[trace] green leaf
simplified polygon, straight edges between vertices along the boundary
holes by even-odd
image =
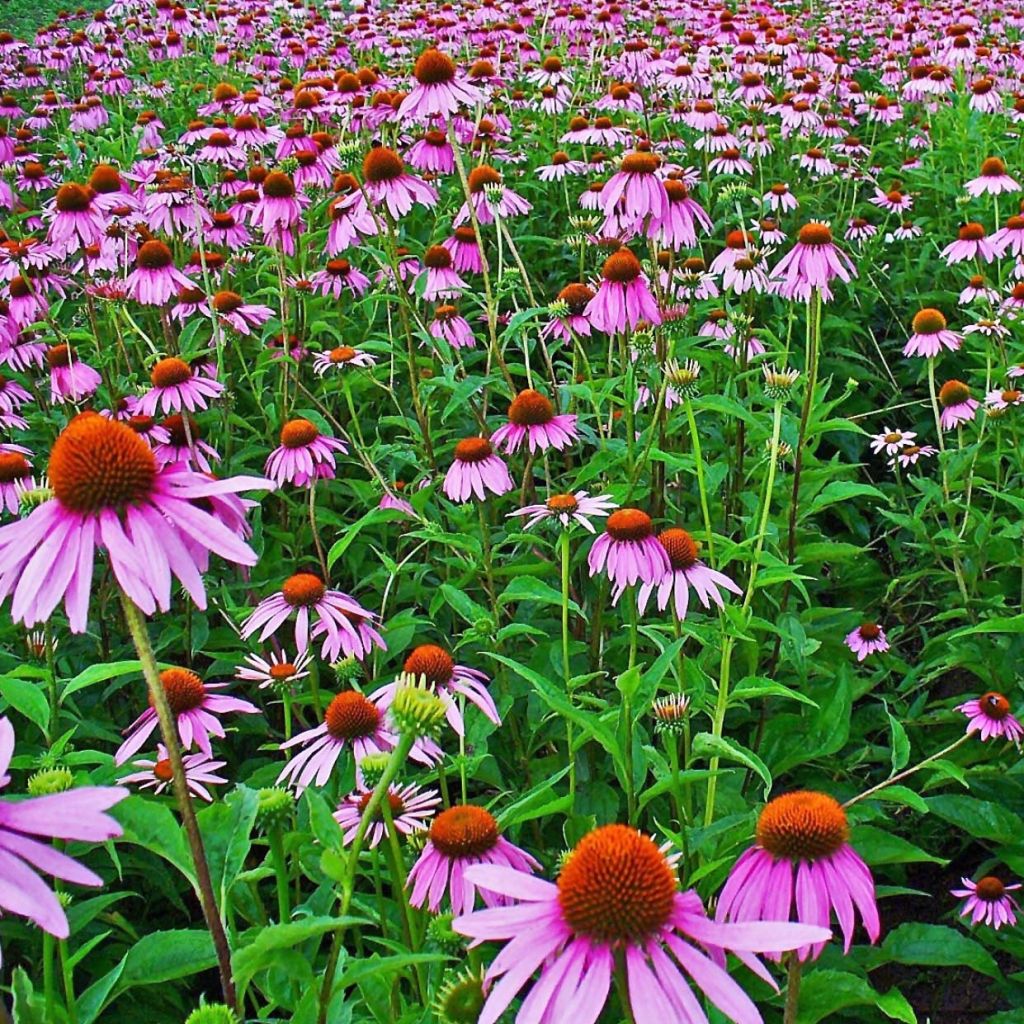
[[[775,696],[799,702],[818,709],[818,704],[807,696],[776,681],[762,677],[755,677],[751,676],[742,680],[734,687],[729,696],[730,704],[734,701],[743,701],[770,696]]]
[[[0,696],[13,708],[38,726],[44,733],[47,729],[50,715],[49,704],[44,690],[35,682],[9,675],[0,679]]]
[[[347,968],[335,982],[338,987],[347,987],[361,983],[370,977],[382,973],[391,974],[413,965],[445,962],[452,958],[442,954],[420,953],[404,953],[385,957],[373,956],[352,960],[353,966]]]
[[[197,814],[211,876],[219,906],[225,906],[232,886],[243,867],[251,846],[251,835],[257,812],[258,798],[257,791],[240,785],[221,802],[210,805]]]
[[[639,669],[634,666],[618,676],[615,681],[616,688],[622,695],[625,700],[631,700],[636,693],[641,683],[641,674]]]
[[[879,952],[879,959],[914,966],[966,966],[978,972],[994,978],[1002,978],[1001,972],[993,957],[983,946],[954,929],[944,926],[909,922],[901,925],[886,937]]]
[[[981,800],[965,795],[949,794],[928,798],[927,802],[930,812],[961,829],[976,839],[985,839],[1012,844],[1018,842],[1024,833],[1024,820],[1002,805]]]
[[[905,729],[899,719],[887,711],[892,736],[891,757],[891,762],[893,773],[898,772],[908,764],[910,755],[910,743]]]
[[[801,514],[801,519],[806,515],[812,515],[836,503],[845,502],[858,497],[870,497],[883,504],[889,503],[883,492],[871,485],[850,481],[833,481],[828,484],[815,496],[806,512]]]
[[[499,607],[514,602],[536,602],[560,607],[562,603],[562,596],[560,590],[533,576],[516,576],[508,584],[498,599]],[[583,615],[582,609],[570,598],[569,605],[570,610],[575,614]]]
[[[32,982],[26,971],[19,967],[14,970],[12,977],[13,1011],[13,1019],[16,1024],[46,1024],[45,1003],[34,991]]]
[[[97,683],[128,674],[142,674],[142,666],[139,660],[123,660],[114,662],[92,665],[76,675],[63,686],[61,696],[61,702],[72,694]],[[140,687],[145,685],[140,682]],[[161,664],[161,668],[167,667]]]
[[[839,1011],[855,1006],[874,1006],[891,1018],[909,1024],[917,1024],[917,1018],[911,1006],[897,989],[893,989],[884,995],[880,994],[864,979],[856,975],[836,970],[816,969],[804,976],[801,986],[797,1024],[814,1024],[827,1019]]]
[[[135,794],[118,803],[110,813],[123,825],[124,833],[117,841],[140,845],[168,861],[181,872],[195,886],[194,870],[184,834],[172,812],[165,806]]]
[[[273,966],[277,951],[290,949],[310,939],[338,929],[367,923],[362,919],[353,917],[320,916],[292,922],[251,929],[244,934],[232,957],[232,973],[239,990],[243,992],[257,972]]]
[[[929,862],[934,863],[945,863],[944,859],[933,855],[904,839],[890,830],[880,829],[870,825],[863,824],[854,826],[851,835],[851,844],[869,865]]]
[[[725,758],[737,762],[754,771],[764,783],[764,793],[766,800],[772,788],[772,776],[764,762],[752,751],[730,739],[708,733],[700,733],[694,738],[692,752],[695,757],[704,757],[709,760],[714,757]]]

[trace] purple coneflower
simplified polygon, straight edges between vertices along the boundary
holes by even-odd
[[[1016,912],[1020,909],[1016,899],[1008,894],[1021,888],[1021,883],[1007,884],[995,876],[985,876],[976,883],[967,877],[961,879],[963,888],[950,890],[952,895],[966,899],[958,912],[961,917],[970,917],[972,927],[982,922],[996,930],[1005,925],[1012,927],[1017,923]]]
[[[997,257],[997,252],[991,240],[986,238],[984,225],[976,222],[969,222],[959,227],[957,239],[945,247],[940,254],[946,261],[949,266],[969,260],[979,259],[991,264]]]
[[[979,176],[968,181],[965,186],[967,192],[972,196],[977,198],[983,195],[998,195],[1020,190],[1020,184],[1008,174],[1005,163],[999,157],[989,157],[982,162]]]
[[[495,430],[491,437],[491,444],[499,449],[504,448],[504,454],[514,454],[526,442],[531,454],[551,448],[561,450],[573,444],[578,438],[576,430],[576,416],[572,414],[556,414],[550,399],[533,389],[527,389],[520,392],[510,404],[508,412],[508,422]]]
[[[968,718],[967,735],[978,733],[980,740],[985,741],[994,738],[1005,739],[1013,743],[1019,748],[1024,737],[1024,727],[1011,713],[1011,707],[1007,698],[999,692],[991,691],[959,705],[955,708]]]
[[[0,891],[0,906],[5,912],[27,918],[45,931],[61,939],[69,936],[68,920],[58,897],[38,875],[53,876],[78,885],[101,886],[104,879],[51,845],[52,839],[101,843],[121,835],[123,830],[116,820],[104,812],[129,795],[129,790],[121,787],[78,787],[63,792],[25,799],[0,802],[0,854],[4,883]],[[11,781],[8,773],[15,745],[14,729],[9,719],[4,717],[0,719],[0,789]]]
[[[425,903],[431,912],[437,912],[447,892],[454,914],[459,915],[473,910],[477,892],[488,907],[504,906],[511,901],[466,877],[467,869],[474,865],[489,865],[524,872],[527,878],[540,867],[533,857],[501,836],[496,820],[486,809],[474,805],[462,804],[448,808],[436,816],[430,826],[428,838],[422,853],[409,873],[407,883],[412,889],[409,901],[413,907],[422,907]]]
[[[49,347],[44,355],[50,371],[50,401],[54,404],[77,403],[95,393],[102,381],[101,375],[91,366],[78,358],[77,354],[65,342]]]
[[[806,301],[814,290],[818,290],[823,301],[829,301],[832,297],[830,282],[836,278],[848,283],[857,273],[851,261],[834,243],[832,233],[828,225],[820,222],[811,222],[800,228],[797,244],[774,268],[771,275],[772,279],[778,282],[778,292],[785,298]]]
[[[865,622],[846,636],[844,642],[849,649],[857,655],[858,662],[862,662],[871,654],[883,652],[889,650],[889,645],[884,629],[874,622]]]
[[[638,324],[644,321],[653,325],[661,324],[661,317],[656,301],[650,290],[639,260],[630,249],[623,247],[606,259],[602,269],[602,282],[594,298],[587,304],[584,313],[593,326],[607,334],[623,333],[627,330],[635,330]]]
[[[334,479],[336,465],[335,452],[346,453],[348,449],[344,441],[321,433],[314,423],[306,419],[298,418],[285,422],[280,433],[280,446],[271,453],[265,464],[265,471],[279,486],[289,482],[300,487],[306,487],[321,479]]]
[[[188,277],[174,266],[171,250],[160,240],[148,240],[139,247],[135,260],[135,268],[129,273],[125,282],[128,296],[141,304],[160,306],[166,305],[183,290],[191,288],[194,284]]]
[[[453,268],[453,256],[449,249],[441,245],[429,246],[424,254],[423,263],[425,270],[425,280],[421,296],[424,300],[432,302],[438,300],[457,298],[468,285]]]
[[[81,248],[102,243],[106,232],[106,220],[95,202],[95,195],[89,187],[68,181],[58,189],[54,202],[54,215],[48,229],[47,240],[64,248],[69,255]]]
[[[442,800],[436,790],[423,790],[415,784],[400,786],[393,784],[389,786],[385,799],[389,802],[390,817],[398,834],[408,836],[427,828],[429,820]],[[346,846],[354,839],[372,794],[371,790],[358,790],[346,796],[333,815],[343,831],[342,841]],[[386,822],[379,808],[366,834],[366,843],[370,849],[375,848],[388,835]]]
[[[507,493],[514,485],[507,466],[495,452],[490,440],[480,437],[467,437],[456,443],[453,462],[445,476],[442,487],[447,497],[454,502],[461,503],[469,501],[474,495],[480,500],[486,500],[488,491],[497,496]]]
[[[644,613],[650,596],[656,591],[658,609],[663,612],[671,601],[676,618],[684,620],[688,609],[690,588],[694,590],[704,608],[709,609],[712,603],[721,608],[725,606],[719,588],[738,595],[742,593],[741,588],[726,575],[707,566],[699,557],[699,545],[688,532],[680,528],[670,528],[661,532],[656,538],[666,555],[671,568],[657,581],[643,581],[637,591],[639,612]]]
[[[375,365],[377,360],[373,355],[351,346],[338,346],[329,350],[317,353],[313,361],[314,372],[319,376],[323,376],[329,372],[342,370],[349,367],[369,368]]]
[[[938,400],[941,407],[940,424],[943,430],[949,430],[973,420],[980,403],[971,396],[969,387],[961,381],[954,379],[944,383],[938,392]]]
[[[254,551],[199,504],[202,499],[254,489],[274,489],[272,481],[250,476],[217,480],[193,472],[183,465],[161,465],[146,441],[125,424],[87,411],[72,419],[53,445],[47,470],[54,496],[36,507],[27,518],[0,528],[0,600],[12,594],[11,616],[28,627],[46,621],[63,598],[72,632],[85,632],[96,547],[107,550],[112,574],[133,602],[146,614],[170,608],[172,575],[178,578],[199,609],[206,609],[206,597],[195,553],[201,549],[241,565],[252,566],[258,561]]]
[[[239,293],[228,290],[222,290],[215,293],[211,301],[211,305],[219,320],[227,324],[243,336],[249,336],[255,328],[262,326],[274,315],[274,311],[266,305],[246,303]]]
[[[594,1024],[603,1012],[616,970],[623,970],[633,1015],[639,1021],[706,1021],[706,1016],[685,975],[689,976],[703,995],[731,1019],[748,1024],[760,1024],[761,1017],[751,999],[725,969],[725,952],[733,952],[745,965],[771,984],[770,974],[752,953],[765,952],[775,955],[803,944],[826,941],[828,929],[774,920],[770,923],[726,924],[708,919],[696,890],[679,892],[675,861],[649,837],[626,825],[612,824],[594,829],[574,847],[554,884],[516,870],[490,865],[474,866],[466,872],[468,882],[516,903],[456,917],[452,927],[477,942],[502,939],[507,943],[485,975],[489,993],[478,1024],[494,1024],[538,969],[541,975],[524,1000],[517,1019]]]
[[[939,310],[932,308],[924,308],[916,313],[912,322],[912,333],[903,349],[903,355],[909,357],[915,356],[934,358],[944,349],[954,351],[959,349],[963,340],[960,334],[948,329],[946,318]]]
[[[605,531],[593,544],[588,555],[588,566],[591,577],[605,570],[620,596],[625,587],[639,583],[657,585],[672,569],[667,552],[654,534],[651,518],[641,510],[634,508],[621,508],[611,513],[605,525]]]
[[[290,686],[310,674],[307,669],[312,659],[312,653],[308,650],[297,655],[293,661],[289,659],[286,651],[272,652],[269,660],[251,652],[243,657],[247,665],[236,668],[236,678],[252,682],[258,682],[260,690],[272,686]]]
[[[258,640],[264,643],[295,612],[295,643],[299,656],[308,650],[311,638],[325,637],[320,656],[333,663],[343,655],[363,660],[375,646],[386,651],[385,644],[372,624],[374,620],[373,614],[344,592],[328,589],[323,580],[312,571],[299,571],[284,581],[281,590],[264,599],[242,624],[240,631],[241,639],[246,639],[262,628]]]
[[[922,458],[929,458],[937,454],[937,449],[927,445],[920,446],[911,444],[900,449],[888,462],[889,468],[894,469],[898,466],[904,468],[914,465]]]
[[[384,205],[392,218],[397,220],[407,215],[416,204],[429,209],[437,203],[438,193],[433,187],[406,170],[403,161],[395,151],[383,146],[375,146],[366,155],[363,162],[363,174],[367,194],[374,205]]]
[[[33,469],[26,457],[28,450],[18,446],[6,445],[0,449],[0,512],[5,511],[13,515],[19,514],[21,494],[24,488],[33,486]]]
[[[575,522],[592,534],[596,532],[594,526],[589,522],[589,517],[606,517],[616,506],[609,495],[591,496],[585,491],[570,493],[552,495],[545,503],[530,505],[508,513],[509,517],[529,516],[523,528],[528,529],[545,520],[555,519],[563,529],[567,529]]]
[[[357,297],[366,292],[370,284],[368,277],[348,260],[343,258],[336,258],[328,261],[324,269],[316,272],[309,279],[314,293],[339,299],[347,291]]]
[[[160,410],[164,413],[179,412],[183,409],[194,411],[207,408],[207,400],[219,397],[224,392],[224,385],[207,376],[194,374],[190,364],[177,357],[167,357],[156,362],[151,369],[152,388],[136,402],[136,411],[142,415],[153,416]]]
[[[903,448],[914,445],[914,440],[918,435],[914,432],[908,432],[883,428],[882,432],[872,436],[870,446],[872,452],[876,454],[883,453],[888,456],[895,455]]]
[[[657,175],[662,160],[656,153],[637,151],[623,157],[619,171],[606,182],[601,193],[602,209],[606,219],[605,235],[640,232],[652,238],[658,234],[661,222],[668,212],[669,198],[664,183]]]
[[[398,107],[397,118],[421,122],[428,122],[437,117],[447,119],[458,110],[460,106],[473,107],[484,97],[478,89],[459,80],[455,64],[450,57],[435,48],[429,48],[421,53],[415,64],[413,74],[417,83]]]
[[[226,761],[213,760],[206,753],[199,751],[182,758],[188,790],[197,797],[212,803],[213,797],[206,787],[212,784],[226,784],[228,780],[214,773],[226,765]],[[134,767],[141,769],[119,779],[120,784],[135,784],[141,789],[151,789],[158,794],[164,792],[173,780],[172,770],[166,749],[161,743],[158,747],[157,760],[135,759]]]
[[[210,736],[225,737],[225,731],[217,716],[227,713],[260,714],[260,709],[248,701],[215,692],[226,687],[228,683],[205,683],[196,673],[184,668],[170,668],[160,672],[160,681],[171,710],[175,717],[182,750],[190,750],[194,745],[208,757],[212,757]],[[140,749],[159,724],[156,711],[151,704],[124,732],[125,740],[115,754],[115,765],[122,765]]]
[[[795,791],[771,800],[759,815],[756,832],[756,844],[740,856],[733,867],[718,900],[715,920],[740,922],[789,920],[795,908],[796,919],[804,924],[827,927],[833,908],[843,931],[845,953],[852,946],[855,906],[871,941],[876,942],[881,931],[875,896],[874,881],[866,864],[849,844],[849,828],[845,811],[833,797],[817,792]],[[799,946],[798,954],[801,960],[816,959],[824,949],[825,939]]]

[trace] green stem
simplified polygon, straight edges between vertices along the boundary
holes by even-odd
[[[868,798],[878,792],[911,776],[929,764],[944,757],[966,743],[971,738],[971,734],[965,734],[953,743],[901,772],[886,779],[849,800],[842,807],[846,809]]]
[[[68,1019],[70,1024],[77,1024],[77,1009],[74,991],[72,970],[68,957],[68,946],[66,940],[58,940],[57,949],[61,972]]]
[[[561,610],[563,675],[565,682],[567,699],[571,700],[571,677],[569,615],[570,585],[570,566],[571,556],[569,530],[562,530],[559,542],[561,569]],[[567,755],[569,762],[569,786],[570,798],[575,796],[576,783],[573,725],[571,719],[566,718]]]
[[[789,953],[788,960],[787,985],[783,1024],[796,1024],[801,982],[802,964],[796,952]]]
[[[44,996],[46,1011],[46,1019],[50,1021],[56,1021],[56,991],[54,966],[55,954],[55,938],[48,931],[44,931],[42,956],[43,962],[43,976]]]
[[[685,407],[695,463],[702,516],[708,548],[708,564],[713,568],[715,567],[714,544],[704,472],[702,453],[700,441],[691,401],[687,398],[685,402]]]
[[[274,825],[268,832],[268,841],[275,874],[276,884],[279,923],[285,923],[289,921],[291,916],[288,869],[285,855],[282,831],[280,825]]]
[[[187,783],[174,718],[162,683],[155,655],[150,641],[144,616],[128,595],[120,591],[121,601],[128,627],[142,666],[152,704],[158,719],[162,738],[171,766],[173,787],[187,838],[196,875],[196,885],[207,926],[210,932],[217,958],[224,1002],[231,1008],[236,1008],[235,988],[232,977],[230,949],[217,906],[202,839]]]

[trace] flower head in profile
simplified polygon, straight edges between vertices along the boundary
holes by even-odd
[[[572,445],[578,437],[576,426],[577,417],[572,414],[556,414],[553,404],[547,397],[532,388],[520,392],[510,404],[508,412],[508,422],[495,430],[490,439],[492,445],[508,454],[515,454],[525,442],[531,454],[551,448],[562,450]]]
[[[186,668],[172,667],[160,672],[160,681],[175,719],[182,748],[188,750],[195,746],[208,757],[212,757],[211,736],[223,738],[226,732],[218,716],[228,713],[259,714],[260,709],[248,701],[219,693],[228,683],[206,683],[194,672]],[[150,706],[124,731],[126,738],[115,754],[115,764],[122,765],[139,750],[158,726],[157,714],[150,699]]]
[[[967,193],[975,198],[985,195],[996,195],[1019,191],[1021,187],[1019,183],[1008,174],[1006,166],[1003,160],[997,157],[989,157],[982,162],[979,176],[968,181],[965,186]]]
[[[477,892],[487,906],[500,906],[508,902],[502,894],[492,892],[485,886],[474,884],[466,874],[467,869],[475,864],[495,865],[528,873],[538,870],[540,866],[530,855],[504,838],[494,817],[483,807],[467,804],[453,806],[437,815],[431,824],[426,845],[408,877],[408,884],[412,889],[409,903],[416,908],[425,905],[434,913],[448,894],[454,914],[462,914],[473,909]]]
[[[187,787],[192,795],[211,803],[213,798],[207,786],[215,784],[224,784],[229,781],[215,773],[228,762],[213,760],[207,753],[201,751],[182,757]],[[157,759],[136,759],[133,766],[139,770],[117,780],[124,785],[135,784],[140,789],[151,789],[157,794],[163,793],[171,784],[173,779],[172,770],[166,749],[161,743],[158,747]]]
[[[402,786],[392,784],[385,795],[395,830],[399,835],[408,836],[427,828],[430,820],[441,800],[436,790],[424,790],[414,784]],[[338,807],[333,816],[341,827],[343,844],[348,845],[355,836],[372,794],[372,790],[362,789],[349,794]],[[388,828],[382,809],[378,809],[366,834],[366,841],[369,848],[374,849],[388,834]]]
[[[588,568],[592,577],[605,570],[616,589],[616,600],[625,588],[639,583],[654,585],[659,584],[672,569],[667,552],[655,535],[651,517],[637,508],[620,508],[610,514],[605,525],[605,532],[593,543],[588,556]]]
[[[313,359],[313,369],[319,376],[323,376],[330,372],[336,372],[349,368],[372,368],[376,363],[376,357],[366,352],[351,346],[339,346],[319,353]]]
[[[865,622],[845,636],[844,642],[849,649],[857,655],[858,662],[864,661],[871,654],[883,652],[889,650],[889,644],[884,629],[879,625],[873,622]]]
[[[955,709],[968,717],[967,735],[977,733],[982,741],[987,741],[994,738],[1007,740],[1014,743],[1019,749],[1024,738],[1024,727],[1012,713],[1009,700],[1000,692],[990,691],[979,697],[958,705]]]
[[[167,414],[180,412],[184,409],[190,412],[208,408],[208,400],[219,397],[224,392],[224,385],[204,374],[196,373],[188,362],[176,357],[168,357],[155,362],[150,373],[152,388],[136,402],[135,413],[151,417],[160,412]]]
[[[857,274],[851,259],[835,244],[830,227],[823,222],[809,222],[799,230],[797,245],[772,269],[771,278],[777,285],[778,293],[785,298],[806,301],[816,289],[824,302],[829,302],[832,296],[830,282],[837,278],[847,284]]]
[[[983,923],[998,931],[1003,926],[1013,927],[1017,922],[1017,913],[1020,909],[1018,902],[1010,893],[1021,889],[1021,883],[1006,884],[996,876],[986,876],[975,882],[963,876],[961,880],[963,888],[950,890],[952,895],[965,899],[959,911],[960,917],[970,917],[971,926]]]
[[[932,308],[923,308],[913,317],[912,328],[913,332],[904,347],[903,355],[909,357],[916,356],[934,358],[943,350],[955,351],[960,348],[963,340],[961,335],[948,329],[946,318],[939,310]]]
[[[373,205],[386,207],[392,218],[397,220],[409,213],[415,204],[428,208],[436,204],[438,195],[434,187],[407,171],[400,156],[392,149],[379,145],[372,147],[363,160],[363,173],[366,191]]]
[[[478,1024],[494,1024],[537,971],[540,975],[522,1002],[516,1021],[572,1021],[576,1024],[594,1024],[603,1012],[617,965],[624,969],[629,1001],[637,1021],[702,1021],[707,1020],[691,984],[731,1020],[759,1024],[762,1020],[753,1002],[725,969],[727,950],[774,987],[766,968],[752,953],[767,952],[774,955],[806,944],[826,942],[831,934],[826,928],[780,921],[733,924],[709,920],[695,890],[680,892],[675,863],[651,838],[626,825],[613,824],[597,828],[585,836],[569,854],[555,885],[517,870],[491,865],[473,866],[465,873],[469,882],[517,904],[490,908],[455,918],[453,928],[477,943],[494,939],[506,943],[487,971],[489,994]]]
[[[77,885],[100,886],[104,882],[98,875],[52,845],[52,839],[101,843],[121,835],[123,830],[116,820],[105,812],[130,794],[124,787],[79,787],[60,792],[19,800],[0,802],[0,861],[4,883],[0,890],[0,907],[4,912],[27,918],[45,931],[59,938],[68,938],[69,926],[61,901],[40,876],[52,876]],[[7,717],[0,719],[0,789],[11,781],[8,774],[15,743],[14,728]]]
[[[730,874],[717,904],[716,919],[724,921],[790,920],[794,914],[802,924],[827,926],[834,909],[844,935],[844,951],[849,951],[854,933],[854,908],[858,911],[871,942],[877,941],[880,929],[873,878],[866,864],[849,844],[849,828],[845,811],[833,797],[818,792],[795,791],[769,801],[757,821],[756,844],[739,857]],[[801,960],[816,959],[824,949],[824,940],[801,945],[798,954]]]
[[[606,259],[602,269],[602,282],[597,292],[584,309],[584,314],[593,326],[607,334],[619,333],[635,329],[642,321],[656,326],[661,323],[661,315],[639,260],[630,249],[623,247]]]
[[[938,394],[938,401],[941,408],[940,419],[940,424],[943,430],[950,430],[973,420],[980,403],[971,396],[970,388],[964,382],[954,379],[945,382],[941,387]]]
[[[179,463],[160,465],[148,443],[126,424],[89,412],[75,416],[53,444],[48,469],[52,495],[36,506],[28,517],[0,528],[0,599],[12,595],[11,617],[27,626],[46,621],[62,598],[74,633],[86,628],[96,549],[106,549],[114,577],[133,602],[146,614],[170,609],[172,575],[178,579],[200,609],[207,607],[202,577],[203,553],[213,553],[243,566],[255,565],[258,556],[242,539],[202,506],[202,500],[252,489],[274,489],[272,481],[254,477],[210,478]]]
[[[334,479],[336,466],[335,452],[346,453],[348,449],[344,441],[321,433],[314,423],[307,419],[297,418],[285,422],[280,433],[280,446],[273,451],[266,461],[265,471],[279,486],[289,482],[300,487],[307,487],[321,479]]]
[[[423,51],[416,61],[413,72],[416,84],[403,100],[397,111],[398,119],[419,122],[427,122],[438,117],[446,119],[456,112],[460,106],[473,107],[484,97],[479,90],[460,79],[454,61],[446,54],[435,48],[430,48]]]
[[[663,611],[671,604],[676,617],[681,620],[687,616],[690,589],[694,591],[705,610],[713,604],[720,609],[725,605],[719,589],[741,595],[741,588],[725,574],[711,568],[699,558],[699,543],[684,529],[672,527],[658,534],[657,541],[665,551],[670,568],[659,581],[644,581],[638,589],[637,598],[639,609],[643,613],[652,594],[656,592],[658,611]]]
[[[616,506],[609,495],[591,496],[583,490],[574,493],[556,494],[548,498],[544,503],[529,505],[508,513],[509,517],[529,517],[523,528],[529,529],[541,522],[555,520],[562,529],[567,529],[575,522],[592,534],[596,532],[590,521],[591,517],[606,517]]]
[[[453,462],[445,476],[442,487],[445,494],[452,502],[465,503],[475,496],[478,500],[485,501],[489,492],[497,497],[512,490],[513,482],[507,466],[495,452],[491,441],[482,437],[467,437],[456,443]]]

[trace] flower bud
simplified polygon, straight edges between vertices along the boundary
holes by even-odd
[[[281,787],[259,789],[256,822],[261,831],[266,832],[284,828],[290,821],[294,808],[294,796],[290,791]]]
[[[413,677],[403,673],[399,678],[399,685],[390,709],[391,716],[399,732],[403,734],[411,734],[417,737],[435,736],[439,731],[445,715],[445,706],[438,696],[421,681],[416,681]]]

